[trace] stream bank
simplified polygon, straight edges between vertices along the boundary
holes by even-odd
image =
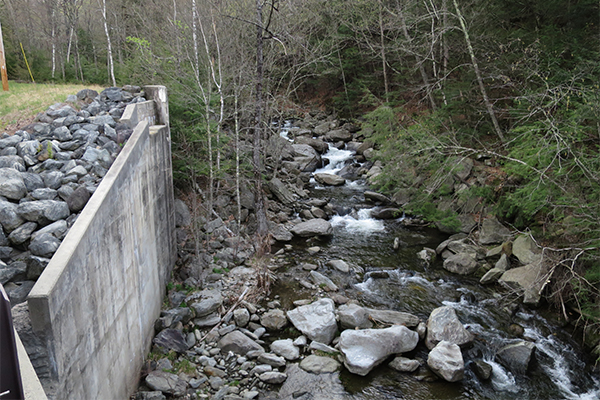
[[[597,398],[600,385],[590,363],[568,331],[513,299],[522,296],[531,306],[539,302],[543,286],[532,286],[545,271],[529,236],[516,237],[494,219],[484,219],[477,234],[448,236],[402,216],[400,201],[367,191],[369,182],[381,169],[357,127],[330,120],[314,124],[305,122],[283,128],[282,137],[271,141],[270,167],[280,172],[269,183],[271,229],[275,240],[272,257],[258,261],[252,258],[252,242],[232,235],[234,222],[218,218],[202,223],[208,251],[199,256],[185,255],[178,275],[182,283],[171,288],[166,309],[156,326],[158,333],[138,398],[316,398],[436,398]],[[513,297],[500,292],[498,286],[484,286],[479,282],[484,276],[490,283],[521,267],[525,275],[506,279]],[[276,277],[269,298],[252,297],[252,286]],[[180,226],[192,224],[183,204],[179,203]],[[247,201],[248,229],[252,224],[251,203]],[[466,218],[463,229],[471,233],[473,222]],[[222,198],[222,208],[230,204]]]

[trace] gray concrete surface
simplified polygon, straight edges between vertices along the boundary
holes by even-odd
[[[90,200],[29,295],[28,302],[34,331],[46,340],[54,369],[57,399],[127,399],[136,386],[142,362],[151,344],[154,321],[159,315],[166,284],[176,257],[174,203],[173,197],[170,130],[167,125],[150,127],[147,118],[142,117],[131,137]],[[166,101],[166,88],[153,86],[146,88],[147,97]],[[127,111],[128,115],[142,116],[150,105],[141,103],[142,109]],[[155,105],[155,110],[163,110],[157,120],[168,114],[168,104]]]

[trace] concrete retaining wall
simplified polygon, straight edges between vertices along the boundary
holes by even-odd
[[[174,230],[175,224],[167,98],[165,87],[145,87],[147,97],[153,100],[135,105],[136,109],[127,110],[121,122],[137,123],[131,137],[98,187],[28,297],[28,304],[34,331],[46,340],[57,390],[52,396],[58,399],[127,399],[136,386],[144,357],[151,345],[154,321],[159,315],[166,284],[176,257]],[[150,126],[147,114],[154,109],[156,121],[163,125]]]

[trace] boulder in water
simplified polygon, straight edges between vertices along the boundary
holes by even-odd
[[[352,373],[364,376],[368,374],[372,369],[387,359],[390,355],[412,351],[416,346],[419,340],[418,334],[404,326],[395,325],[389,328],[381,329],[346,330],[341,333],[340,340],[338,346],[343,355],[346,368]]]
[[[427,364],[434,373],[449,382],[456,382],[462,380],[464,377],[464,362],[460,348],[458,345],[445,341],[441,341],[432,349],[428,356]]]
[[[445,341],[462,346],[471,342],[474,338],[473,334],[466,330],[458,318],[455,311],[451,307],[443,306],[432,311],[427,324],[427,328],[426,345],[429,349],[433,349],[440,341]]]
[[[533,357],[536,346],[531,342],[522,341],[502,347],[496,354],[496,358],[500,363],[513,372],[521,374],[525,374]]]
[[[451,272],[461,275],[468,275],[474,272],[479,266],[477,262],[470,254],[464,253],[458,253],[451,256],[444,260],[443,268]]]
[[[416,327],[420,321],[418,317],[412,314],[391,310],[385,310],[367,309],[369,314],[370,318],[378,322],[387,324],[396,325],[403,325],[409,327]]]
[[[287,317],[295,327],[313,341],[317,341],[328,345],[333,339],[337,330],[337,324],[334,312],[335,308],[333,300],[324,298],[310,304],[298,307],[287,312]]]
[[[387,207],[385,208],[378,208],[371,211],[371,216],[376,219],[394,219],[399,217],[402,216],[402,212],[400,209],[391,207]]]
[[[315,179],[318,183],[329,186],[341,186],[345,184],[345,179],[340,176],[334,174],[324,173],[315,173],[314,176]]]
[[[341,141],[346,142],[348,142],[352,140],[352,133],[345,129],[340,129],[336,130],[330,131],[325,134],[325,136],[328,141],[335,142]]]
[[[333,233],[333,229],[330,223],[323,219],[317,218],[304,222],[300,223],[294,226],[291,231],[294,235],[302,237],[321,236],[331,236]]]

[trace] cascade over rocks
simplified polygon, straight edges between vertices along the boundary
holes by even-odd
[[[328,239],[339,226],[335,214],[359,220],[358,209],[376,207],[397,216],[402,210],[393,208],[410,200],[411,190],[399,190],[393,200],[374,192],[353,196],[356,205],[336,204],[338,197],[306,198],[312,174],[301,171],[322,167],[320,139],[332,140],[331,131],[339,126],[339,122],[330,120],[316,123],[312,120],[298,122],[299,128],[291,128],[288,137],[297,139],[294,145],[284,139],[278,168],[266,191],[270,231],[279,243],[271,256],[257,264],[263,273],[257,274],[251,256],[255,249],[249,238],[232,234],[239,228],[243,231],[252,224],[252,199],[247,197],[244,211],[249,223],[239,226],[224,212],[234,197],[232,193],[219,193],[215,208],[220,217],[211,216],[198,225],[203,227],[200,233],[210,238],[197,256],[191,239],[184,247],[189,254],[176,273],[187,289],[169,292],[170,309],[157,321],[156,330],[173,329],[179,330],[189,348],[178,355],[177,362],[187,361],[194,364],[190,376],[180,373],[190,395],[198,388],[208,399],[307,399],[311,398],[342,399],[348,396],[339,379],[340,369],[347,369],[351,374],[366,375],[378,365],[390,360],[389,367],[407,374],[416,371],[415,379],[457,381],[465,378],[464,367],[466,361],[475,372],[466,375],[467,383],[477,375],[482,381],[491,377],[491,366],[479,358],[480,339],[463,355],[460,350],[473,341],[474,335],[464,327],[452,307],[441,307],[432,311],[426,324],[415,315],[394,310],[369,308],[360,304],[351,287],[356,283],[379,285],[386,282],[400,287],[398,293],[420,288],[421,276],[404,272],[371,267],[337,249],[335,253],[326,253],[338,238]],[[482,275],[493,265],[502,274],[513,270],[521,258],[511,257],[511,233],[497,221],[485,223],[486,229],[473,232],[475,220],[471,216],[461,221],[461,228],[467,232],[452,236],[435,250],[423,248],[424,270],[442,275],[439,282],[428,281],[435,286],[448,284],[446,271],[434,271],[438,254],[448,265],[463,257],[465,262],[451,267],[463,273]],[[449,180],[456,194],[469,187],[478,176],[472,161],[457,159]],[[284,281],[272,297],[262,299],[251,296],[241,299],[242,292],[265,276],[273,276]],[[382,171],[382,163],[349,164],[336,174],[351,180],[375,176]],[[219,292],[223,302],[199,318],[193,305],[206,299],[200,293],[205,291]],[[401,253],[417,244],[432,246],[425,236],[413,231],[409,239],[395,240],[395,248]],[[372,157],[377,150],[359,141],[365,137],[354,134],[345,148]],[[457,284],[462,299],[456,308],[471,307],[479,298]],[[421,339],[430,351],[426,358],[419,354],[414,360],[398,354],[413,352]],[[500,349],[496,357],[497,362],[512,371],[506,359],[511,350]],[[479,244],[487,240],[504,244],[486,252]],[[405,220],[385,221],[385,225],[413,223],[410,217]],[[342,149],[343,138],[335,137],[335,142],[326,145]],[[327,192],[339,190],[320,183],[316,190]],[[242,261],[234,261],[234,257],[242,248],[247,253]],[[485,327],[472,326],[477,335],[486,336]],[[314,125],[323,137],[310,140]],[[334,157],[324,158],[338,169],[341,165]],[[458,301],[453,295],[437,301]],[[179,314],[178,309],[189,310],[189,315]],[[276,154],[266,154],[272,162]],[[350,184],[341,190],[354,190]],[[164,358],[157,364],[164,365],[168,360]],[[186,207],[182,204],[182,218]]]

